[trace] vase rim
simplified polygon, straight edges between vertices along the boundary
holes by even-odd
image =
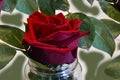
[[[61,68],[60,66],[61,69],[55,70],[51,68],[46,68],[48,69],[39,68],[41,67],[37,65],[30,60],[29,59],[28,63],[30,67],[30,70],[35,74],[37,74],[41,76],[46,76],[44,77],[49,76],[64,76],[68,75],[69,72],[69,74],[73,73],[78,64],[79,63],[77,59],[72,63],[70,64],[63,64]]]

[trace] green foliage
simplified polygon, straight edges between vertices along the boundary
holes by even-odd
[[[101,21],[105,24],[107,28],[110,32],[113,38],[115,39],[120,33],[120,23],[118,23],[114,21],[107,19],[102,19]]]
[[[38,0],[38,4],[41,12],[47,15],[54,15],[55,14],[55,10],[52,5],[53,0]]]
[[[0,69],[1,69],[7,65],[11,60],[14,56],[16,52],[16,50],[4,44],[0,44]]]
[[[38,80],[45,80],[43,78],[31,72],[30,73],[29,71],[28,76],[30,79],[31,80],[35,80],[33,79]],[[49,79],[48,78],[48,80],[49,80]]]
[[[69,10],[69,5],[68,0],[53,0],[55,1],[51,0],[38,0],[38,5],[41,12],[46,14],[49,15],[54,15],[55,14],[55,10],[61,10],[65,11]]]
[[[16,5],[17,1],[18,0],[4,0],[4,2],[2,6],[2,10],[9,12],[12,12],[14,9]]]
[[[102,0],[100,1],[99,2],[101,7],[104,12],[110,17],[120,22],[120,11],[118,11],[118,10],[114,8],[115,7],[107,2],[107,1]]]
[[[115,3],[117,0],[106,0],[106,1]]]
[[[105,51],[111,55],[112,55],[115,49],[115,43],[113,38],[112,37],[112,36],[106,26],[107,25],[105,25],[100,21],[96,19],[91,17],[90,19],[92,24],[94,25],[95,29],[95,38],[93,44],[94,47],[99,49]]]
[[[48,70],[49,70],[49,67],[46,65],[44,65],[32,59],[30,59],[31,63],[37,64],[35,65],[39,66],[41,69]],[[32,65],[33,65],[34,64],[32,64]]]
[[[120,56],[118,56],[118,57],[111,61],[110,64],[109,63],[105,70],[105,73],[109,76],[116,80],[116,79],[119,80],[120,80]]]
[[[7,43],[11,45],[19,48],[23,48],[22,43],[21,45],[23,35],[23,31],[17,28],[5,25],[0,25],[0,39]],[[9,51],[8,50],[8,52],[9,52]]]
[[[27,14],[32,14],[33,12],[38,10],[38,8],[36,0],[17,0],[17,2],[16,9]]]
[[[95,29],[94,26],[86,21],[84,21],[80,27],[80,30],[85,31],[90,31],[90,34],[89,34],[85,36],[80,39],[79,46],[80,48],[89,49],[92,45],[94,40],[95,32],[94,33]],[[88,20],[89,22],[89,19]]]
[[[86,0],[92,5],[94,1],[95,0]]]
[[[87,17],[87,16],[81,13],[73,13],[75,14],[71,14],[67,15],[67,17],[72,19],[77,18],[81,20],[83,20],[83,24],[80,26],[80,30],[85,31],[90,31],[90,34],[86,36],[85,36],[82,38],[81,39],[79,46],[79,47],[88,49],[93,45],[94,47],[104,51],[110,54],[111,55],[113,54],[115,47],[115,43],[113,38],[110,32],[105,24],[104,24],[100,21],[96,19],[91,17]]]
[[[90,34],[85,36],[80,39],[79,47],[81,48],[88,49],[92,46],[94,40],[95,30],[94,26],[90,23],[90,21],[89,17],[84,14],[80,13],[72,13],[74,14],[69,14],[68,13],[67,18],[74,19],[76,18],[80,20],[83,20],[83,22],[81,26],[80,25],[80,30],[83,31],[90,31]]]
[[[4,2],[2,6],[2,10],[9,12],[12,12],[15,8],[20,11],[27,14],[30,14],[37,10],[38,10],[38,6],[36,0],[4,0]]]
[[[36,11],[40,9],[41,12],[47,15],[54,15],[55,14],[55,10],[59,10],[68,11],[69,9],[69,5],[68,0],[4,0],[4,3],[2,7],[2,10],[9,12],[12,12],[15,8],[20,11],[29,15]]]
[[[69,5],[68,0],[54,0],[53,3],[53,8],[56,9],[66,11],[70,10],[69,9]]]

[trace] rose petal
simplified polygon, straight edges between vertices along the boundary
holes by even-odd
[[[31,21],[33,21],[37,22],[35,21],[40,22],[49,23],[49,17],[37,11],[35,12],[31,15],[30,16],[28,19],[28,20],[31,19],[33,20]]]
[[[71,25],[71,30],[78,29],[82,23],[83,21],[76,19],[72,19],[74,20],[70,20],[69,24]]]
[[[30,37],[29,33],[25,32],[22,40],[22,45],[27,44],[31,43],[30,42]]]
[[[76,48],[78,46],[68,47],[70,48],[66,47],[63,48],[59,47],[61,48],[54,46],[56,45],[45,44],[47,43],[35,42],[36,41],[29,43],[32,47],[40,48],[40,49],[53,51],[58,53],[63,54],[67,53],[67,52],[72,50]]]
[[[48,50],[56,52],[63,54],[67,53],[69,51],[73,50],[73,49],[77,47],[75,46],[73,46],[69,48],[67,47],[61,48],[60,46],[60,48],[54,45],[44,43],[40,42],[34,40],[34,41],[27,38],[29,37],[24,37],[23,42],[23,44],[27,44],[26,43],[33,47],[39,48],[44,50]]]
[[[63,47],[64,46],[70,47],[74,46],[78,46],[78,45],[80,38],[81,37],[90,33],[89,31],[87,32],[83,32],[77,33],[72,36],[69,38],[67,38],[67,39],[57,43],[56,45],[59,46]]]
[[[64,24],[66,21],[65,16],[61,13],[58,14],[53,16],[49,16],[49,19],[50,23],[58,25]]]
[[[56,52],[48,50],[44,50],[39,48],[36,48],[32,47],[31,49],[30,47],[29,53],[28,53],[32,59],[33,59],[44,64],[58,65],[65,64],[66,63],[67,64],[72,63],[75,59],[77,57],[73,56],[77,54],[76,53],[77,49],[76,51],[77,48],[71,51],[70,51],[63,55],[64,54],[60,54]]]
[[[34,26],[33,28],[31,24],[28,24],[29,28],[28,29],[27,34],[30,34],[27,36],[31,36],[30,39],[32,40],[36,40],[36,36],[34,30]]]
[[[59,32],[54,32],[46,36],[42,37],[41,37],[37,40],[40,42],[46,42],[50,41],[54,39],[54,35],[55,37],[58,33]]]
[[[56,26],[57,25],[51,24],[46,24],[34,22],[30,20],[28,22],[30,26],[31,24],[32,28],[28,27],[33,30],[35,34],[37,39],[42,38],[45,36],[46,36],[58,30]]]
[[[80,38],[81,37],[81,35],[79,35],[80,34],[80,31],[79,30],[74,30],[74,31],[60,31],[58,32],[51,37],[48,36],[49,38],[46,39],[46,37],[44,38],[44,42],[48,44],[56,45],[57,47],[64,47],[72,42],[70,42],[78,38]],[[51,35],[50,36],[51,36]],[[74,37],[74,38],[73,37]],[[46,40],[45,39],[46,39]],[[77,45],[76,45],[77,46]]]
[[[71,26],[69,22],[71,21],[67,20],[66,23],[59,25],[57,25],[57,28],[62,31],[66,31],[71,30]]]

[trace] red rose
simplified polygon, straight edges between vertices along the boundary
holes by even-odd
[[[47,16],[37,11],[30,16],[27,21],[28,21],[28,31],[24,33],[23,42],[21,43],[30,45],[30,47],[28,51],[28,55],[33,59],[44,64],[58,65],[66,63],[71,63],[75,60],[77,52],[78,42],[79,44],[79,38],[89,33],[87,32],[81,32],[78,28],[82,22],[82,21],[76,19],[72,20],[70,20],[66,19],[64,15],[61,13],[54,16]]]

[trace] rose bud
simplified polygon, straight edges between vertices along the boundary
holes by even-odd
[[[24,35],[22,43],[23,45],[27,44],[31,47],[29,47],[27,55],[31,58],[43,64],[59,65],[63,64],[67,64],[71,63],[75,60],[77,55],[77,51],[78,45],[80,38],[81,37],[87,34],[89,34],[89,32],[83,32],[79,30],[78,29],[82,23],[83,22],[77,19],[75,19],[69,20],[71,19],[66,19],[64,15],[61,13],[52,16],[48,16],[37,11],[36,11],[27,19],[28,23],[28,27],[27,30],[24,34]]]

